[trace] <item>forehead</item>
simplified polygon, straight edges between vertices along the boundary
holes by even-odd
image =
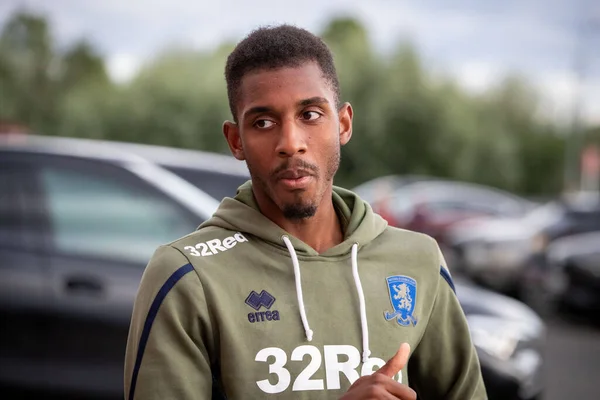
[[[247,73],[241,80],[237,107],[240,117],[247,108],[260,107],[268,107],[274,109],[280,109],[296,105],[303,100],[316,97],[326,98],[333,108],[334,100],[334,95],[331,85],[316,62],[308,62],[295,67],[284,67],[273,69],[261,69]]]

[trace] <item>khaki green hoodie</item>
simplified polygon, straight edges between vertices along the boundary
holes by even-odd
[[[363,201],[351,192],[334,187],[333,201],[345,231],[343,242],[321,254],[283,230],[260,213],[249,183],[241,187],[235,199],[225,198],[215,215],[195,232],[157,250],[145,270],[134,307],[125,363],[125,399],[203,399],[216,398],[239,399],[337,399],[362,375],[370,374],[394,355],[402,342],[408,342],[413,350],[408,365],[395,378],[415,389],[420,399],[470,400],[486,398],[478,360],[463,313],[453,290],[453,284],[436,242],[428,236],[391,227]]]

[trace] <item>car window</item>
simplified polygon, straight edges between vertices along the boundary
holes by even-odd
[[[58,252],[85,256],[113,258],[134,262],[146,263],[158,245],[167,243],[193,231],[200,221],[194,220],[166,197],[141,185],[133,185],[105,174],[96,174],[91,171],[80,171],[58,166],[43,165],[40,170],[40,181],[44,190],[53,233],[54,247]]]
[[[225,197],[234,197],[239,187],[251,178],[248,177],[204,170],[165,166],[165,168],[184,179],[214,198],[220,201]]]
[[[571,211],[573,210],[567,212],[567,217],[570,221],[570,226],[571,224],[573,232],[582,232],[600,230],[600,212],[594,210],[584,211]]]
[[[351,190],[364,200],[373,204],[377,203],[383,199],[392,195],[394,191],[403,185],[404,180],[399,177],[393,176],[386,176],[378,178],[365,182],[354,188]]]
[[[393,196],[389,206],[395,216],[401,219],[409,217],[415,210],[415,207],[422,204],[427,212],[433,217],[444,218],[461,213],[478,213],[491,215],[495,215],[499,213],[497,209],[492,206],[475,202],[461,201],[450,199],[432,197],[428,197],[425,193],[408,190],[404,190],[401,195]]]
[[[392,197],[388,200],[380,202],[378,205],[387,207],[394,217],[400,221],[404,221],[411,217],[414,212],[415,203],[408,193],[405,195],[400,195]]]
[[[432,203],[433,208],[441,211],[445,211],[449,213],[473,213],[491,215],[502,215],[502,211],[497,207],[493,206],[495,204],[483,203],[475,201],[470,202],[468,201],[460,202],[462,201],[445,201],[447,202]]]
[[[470,204],[448,201],[443,201],[439,202],[434,202],[426,204],[426,210],[431,216],[432,220],[437,220],[442,221],[449,218],[455,218],[459,215],[488,214],[492,214],[493,212],[489,210],[485,210],[477,205],[475,204]]]
[[[408,186],[404,192],[412,193],[412,196],[424,202],[430,203],[439,202],[444,202],[458,204],[462,204],[461,209],[465,211],[470,210],[489,214],[502,215],[511,215],[523,213],[525,206],[524,201],[505,193],[489,188],[485,188],[473,187],[468,184],[462,184],[454,182],[421,182]]]

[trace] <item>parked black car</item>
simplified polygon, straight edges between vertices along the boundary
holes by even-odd
[[[560,238],[576,234],[600,230],[600,199],[596,193],[579,193],[572,196],[561,198],[538,207],[521,218],[492,218],[484,220],[461,223],[453,227],[449,234],[449,243],[458,255],[463,265],[463,270],[478,282],[502,292],[520,296],[525,268],[543,258],[552,242]]]
[[[192,231],[216,209],[218,203],[205,193],[177,176],[137,155],[127,152],[121,144],[71,139],[0,135],[0,294],[0,318],[3,324],[0,334],[0,398],[5,398],[7,388],[33,388],[44,397],[53,392],[72,393],[79,399],[98,395],[122,398],[124,353],[132,306],[142,272],[153,250],[161,243],[167,242]],[[521,303],[465,283],[457,282],[458,297],[467,315],[491,399],[531,399],[539,393],[544,339],[544,325],[532,311]],[[225,195],[234,196],[237,182],[226,188],[227,182],[222,182]],[[203,187],[201,179],[190,179],[199,187]]]
[[[463,280],[456,280],[457,296],[467,317],[473,341],[479,357],[489,400],[502,400],[540,399],[543,391],[543,357],[546,330],[545,325],[534,311],[519,301],[490,291]]]
[[[549,314],[558,310],[569,311],[582,311],[592,316],[596,316],[597,321],[600,322],[598,315],[600,311],[600,228],[598,231],[568,236],[554,241],[549,245],[546,253],[538,255],[528,264],[523,275],[523,298],[540,312]]]

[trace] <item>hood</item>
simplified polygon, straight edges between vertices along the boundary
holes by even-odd
[[[339,187],[333,186],[333,202],[344,230],[344,241],[321,254],[302,241],[294,237],[263,215],[260,211],[252,190],[252,185],[250,181],[239,187],[237,194],[234,198],[225,198],[211,219],[203,223],[200,227],[214,226],[250,234],[286,251],[286,245],[282,240],[282,236],[288,236],[297,254],[307,256],[313,255],[328,256],[335,256],[347,254],[351,251],[353,244],[357,243],[359,248],[370,242],[383,233],[387,226],[387,222],[373,211],[371,206],[352,192]]]

